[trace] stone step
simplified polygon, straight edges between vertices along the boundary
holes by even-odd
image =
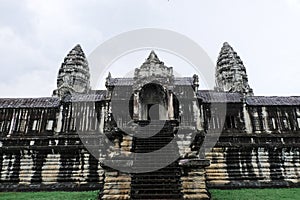
[[[160,182],[156,183],[138,184],[133,180],[131,184],[134,188],[142,188],[140,189],[149,188],[147,189],[156,188],[173,188],[177,189],[179,188],[181,183],[177,182],[173,182],[161,183]]]
[[[133,199],[161,199],[159,200],[168,199],[174,199],[172,200],[178,199],[182,199],[182,195],[178,194],[171,194],[173,193],[167,194],[155,194],[151,193],[149,194],[132,194],[131,197]]]
[[[161,176],[149,175],[137,176],[136,175],[132,177],[132,181],[133,180],[136,182],[144,182],[147,178],[147,181],[151,181],[153,182],[161,180],[161,181],[169,183],[167,182],[180,182],[181,180],[177,178],[181,176],[177,175],[175,175]]]
[[[176,168],[169,168],[167,169],[163,168],[163,170],[158,170],[154,172],[142,173],[135,174],[135,176],[151,175],[154,174],[152,175],[157,175],[157,176],[161,175],[165,175],[172,174],[170,175],[177,174],[181,173],[181,170]]]
[[[150,189],[145,188],[144,189],[140,189],[138,190],[138,194],[135,195],[148,194],[176,194],[180,193],[180,190],[179,189],[167,188],[148,188]]]
[[[154,137],[142,138],[138,138],[136,137],[132,140],[137,144],[143,144],[148,145],[148,144],[157,142],[162,144],[164,143],[168,143],[174,139],[174,137],[164,137],[158,136],[160,137],[156,137],[152,136]]]
[[[176,155],[180,153],[178,153],[178,149],[176,150],[171,151],[167,151],[163,150],[162,153],[158,153],[154,151],[156,151],[162,148],[159,148],[155,149],[137,149],[132,152],[139,153],[146,153],[153,152],[153,154],[151,154],[151,157],[155,158],[156,157],[162,157],[164,156],[166,158],[171,156],[169,155]]]
[[[180,192],[181,188],[181,182],[180,178],[181,174],[181,170],[176,164],[172,164],[167,166],[162,169],[152,172],[137,174],[132,174],[131,191],[131,199],[182,199],[182,196]],[[150,166],[160,166],[162,161],[164,161],[171,157],[170,155],[178,154],[178,148],[176,142],[173,147],[169,148],[165,152],[155,153],[154,151],[158,150],[169,144],[174,138],[173,126],[167,125],[155,135],[151,137],[147,138],[135,138],[133,141],[133,152],[140,153],[154,152],[148,158],[144,157],[137,157],[136,160],[140,160],[141,163],[137,162],[134,166],[135,169],[144,169]],[[159,130],[161,122],[154,122],[149,125],[149,130]],[[147,124],[147,122],[143,122],[141,123]],[[155,123],[159,123],[156,127]]]
[[[135,144],[138,144],[151,145],[155,143],[164,144],[164,143],[168,143],[173,140],[173,137],[169,138],[163,137],[165,138],[160,137],[158,138],[148,138],[140,139],[142,138],[136,139],[134,140]]]
[[[177,178],[165,178],[167,177],[161,178],[150,177],[148,178],[144,178],[140,179],[134,178],[132,179],[132,183],[135,183],[138,187],[138,185],[142,186],[143,185],[153,185],[151,186],[156,187],[156,185],[166,185],[175,184],[179,186],[181,182],[182,181]]]
[[[131,187],[135,190],[142,190],[146,188],[149,190],[157,188],[163,189],[164,188],[168,188],[174,190],[180,190],[181,187],[181,183],[176,182],[172,183],[152,183],[154,182],[150,183],[138,183],[132,182]]]
[[[176,180],[181,177],[180,176],[179,174],[177,175],[159,175],[161,176],[154,175],[150,175],[138,176],[138,178],[133,178],[133,180],[137,181],[137,182],[141,180],[152,180],[150,181],[154,180],[158,181],[163,180]]]
[[[144,151],[151,150],[158,150],[163,148],[168,144],[163,145],[159,145],[155,144],[155,145],[147,147],[145,146],[139,145],[135,146],[134,153],[135,151],[139,151],[146,150]],[[174,152],[178,152],[178,149],[172,148],[172,149],[168,147],[167,148],[169,149],[164,149],[164,152],[161,153],[165,153],[166,151],[166,153],[171,152],[169,153]]]

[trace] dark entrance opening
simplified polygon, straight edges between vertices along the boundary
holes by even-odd
[[[148,120],[159,120],[159,105],[157,104],[149,104],[147,105],[148,113]]]
[[[141,106],[141,119],[144,120],[166,120],[167,116],[167,96],[165,92],[163,87],[159,84],[153,83],[149,83],[145,85],[144,85],[140,92]]]

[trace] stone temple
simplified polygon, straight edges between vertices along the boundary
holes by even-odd
[[[210,90],[199,90],[199,79],[197,75],[189,77],[174,77],[173,68],[164,65],[153,50],[139,68],[135,69],[134,77],[128,78],[114,78],[110,73],[106,79],[106,90],[96,90],[90,87],[90,74],[87,60],[81,46],[77,45],[68,53],[59,70],[57,80],[57,87],[53,92],[52,97],[34,98],[0,98],[0,191],[81,190],[100,190],[98,199],[210,199],[210,188],[281,187],[300,187],[300,97],[256,96],[248,83],[246,69],[241,59],[230,45],[224,42],[217,60],[215,73],[216,85]],[[209,151],[200,151],[213,136],[217,136],[215,146]],[[168,164],[160,165],[169,159]],[[127,172],[121,168],[133,170]]]

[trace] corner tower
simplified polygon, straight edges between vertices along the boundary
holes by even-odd
[[[240,58],[231,46],[226,42],[225,42],[222,47],[217,61],[216,72],[216,86],[217,90],[221,91],[230,92],[236,92],[241,93],[247,95],[253,95],[253,91],[250,87],[248,83],[248,79],[245,66]]]
[[[54,90],[53,95],[56,96],[62,97],[69,94],[87,93],[90,89],[90,76],[88,64],[87,60],[83,51],[80,45],[78,43],[67,55],[64,59],[64,60],[59,70],[57,80],[57,88],[58,89]]]

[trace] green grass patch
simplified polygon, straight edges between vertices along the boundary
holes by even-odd
[[[87,191],[83,192],[4,192],[0,193],[0,199],[3,200],[96,200],[98,195],[98,191],[90,191],[86,192]]]
[[[212,189],[208,191],[210,191],[212,196],[212,200],[263,200],[296,200],[300,199],[300,188],[279,188],[277,189],[252,189],[226,190],[222,190]]]
[[[212,195],[212,200],[262,200],[260,199],[267,200],[296,200],[300,199],[300,188],[282,188],[278,189],[244,189],[236,190],[238,189],[230,190],[223,190],[211,189],[210,191]],[[3,200],[63,200],[96,200],[98,195],[98,191],[89,191],[87,192],[4,192],[0,193],[0,199]]]

